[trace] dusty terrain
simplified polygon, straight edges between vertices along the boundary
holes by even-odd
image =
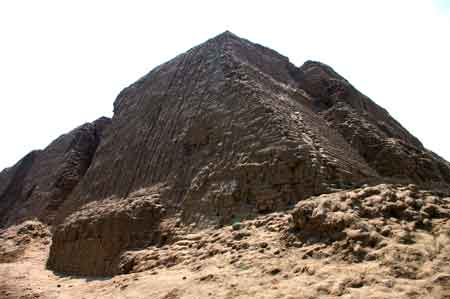
[[[182,236],[179,240],[161,247],[154,246],[124,253],[121,264],[129,273],[112,277],[82,277],[59,274],[45,269],[49,246],[49,235],[46,227],[37,222],[28,222],[1,232],[2,241],[10,244],[1,248],[0,274],[2,278],[0,289],[0,298],[238,298],[450,298],[450,194],[420,190],[416,186],[383,185],[327,194],[300,202],[296,207],[286,212],[272,213],[218,228],[202,230]]]

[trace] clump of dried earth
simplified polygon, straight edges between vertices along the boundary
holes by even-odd
[[[26,221],[18,225],[12,226],[6,229],[0,230],[0,263],[13,263],[20,259],[24,254],[27,248],[31,246],[38,246],[50,244],[51,235],[47,226],[37,221]]]
[[[363,298],[450,298],[450,164],[425,147],[384,109],[364,95],[326,64],[309,61],[298,68],[275,51],[225,32],[159,66],[120,93],[114,104],[114,116],[85,124],[60,137],[43,150],[31,152],[16,164],[0,173],[0,298]]]

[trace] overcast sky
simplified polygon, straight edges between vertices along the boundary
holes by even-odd
[[[114,99],[120,91],[156,66],[200,43],[226,30],[276,50],[298,65],[309,59],[316,60],[329,64],[361,91],[385,108],[427,147],[450,161],[450,0],[310,1],[167,1],[128,1],[1,0],[0,5],[0,170],[13,164],[31,150],[43,148],[55,138],[85,122],[91,121],[103,115],[111,116]]]

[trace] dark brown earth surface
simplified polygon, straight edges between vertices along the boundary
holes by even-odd
[[[450,164],[426,148],[385,110],[360,92],[330,67],[311,60],[299,67],[272,50],[225,32],[159,66],[120,93],[114,104],[114,116],[83,125],[60,137],[43,150],[31,152],[15,165],[0,172],[0,276],[0,298],[375,298],[450,298]]]

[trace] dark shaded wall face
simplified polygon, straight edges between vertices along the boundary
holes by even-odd
[[[8,221],[11,211],[17,203],[18,200],[27,201],[33,192],[34,188],[27,189],[25,185],[25,179],[33,165],[33,164],[40,154],[38,151],[34,151],[27,155],[14,166],[3,171],[0,180],[1,187],[0,200],[0,225],[5,225]]]

